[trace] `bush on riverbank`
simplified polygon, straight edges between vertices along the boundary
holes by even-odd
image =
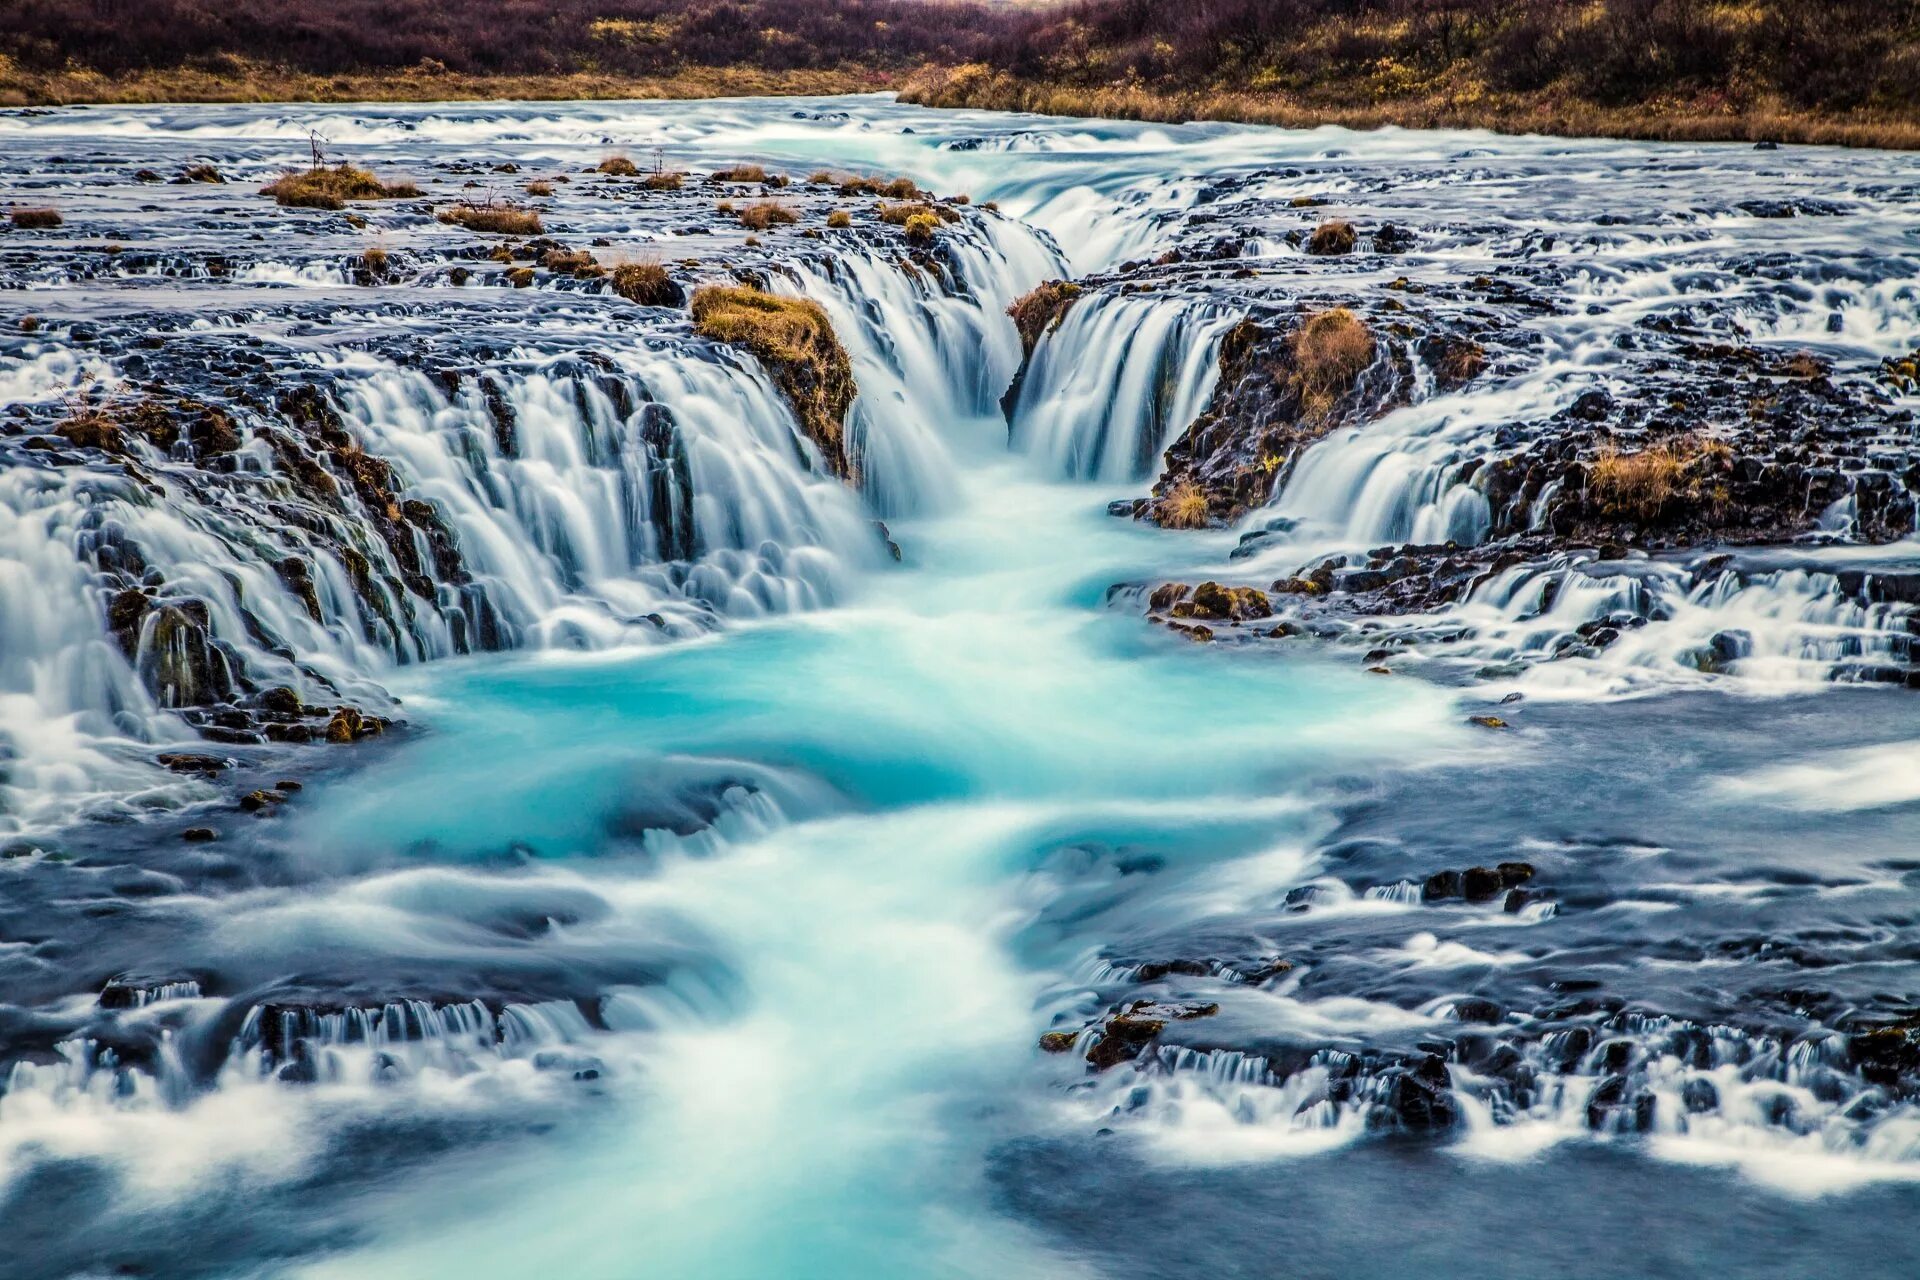
[[[58,211],[50,207],[39,208],[15,208],[10,213],[11,225],[16,229],[52,229],[63,225],[65,219]]]

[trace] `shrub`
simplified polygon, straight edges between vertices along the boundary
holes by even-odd
[[[649,174],[642,184],[645,189],[657,191],[676,191],[681,189],[685,176],[678,172],[662,171]]]
[[[684,292],[673,280],[665,268],[657,262],[624,263],[615,267],[610,281],[616,294],[639,305],[662,307],[679,307],[684,301]]]
[[[1349,254],[1354,249],[1357,237],[1354,227],[1348,222],[1335,220],[1321,224],[1311,235],[1306,250],[1309,254],[1317,256],[1337,256]]]
[[[1348,308],[1335,308],[1311,315],[1294,334],[1292,344],[1295,372],[1304,405],[1310,413],[1325,415],[1338,395],[1347,390],[1373,361],[1376,350],[1375,340],[1364,323]]]
[[[854,465],[845,452],[844,423],[856,392],[851,363],[823,308],[811,300],[775,296],[752,288],[707,285],[693,294],[692,309],[696,331],[709,339],[748,350],[761,362],[792,406],[803,430],[815,443],[835,474],[857,482]]]
[[[798,215],[787,206],[773,201],[765,201],[750,205],[739,211],[738,216],[740,223],[751,230],[765,230],[772,226],[798,223]]]
[[[1083,291],[1082,286],[1068,281],[1050,281],[1042,284],[1016,300],[1007,310],[1015,324],[1024,350],[1030,357],[1042,334],[1057,326]]]
[[[632,177],[638,175],[639,169],[631,159],[622,155],[613,155],[602,160],[596,168],[599,173],[620,177]]]
[[[11,211],[10,218],[13,227],[17,229],[51,229],[63,225],[64,219],[58,211],[52,208],[16,208]]]
[[[317,167],[304,172],[287,174],[261,189],[262,193],[272,195],[281,206],[340,210],[350,200],[414,198],[422,194],[417,187],[405,183],[389,185],[380,182],[370,172],[344,164],[331,168]]]
[[[507,205],[482,205],[460,204],[439,212],[437,220],[478,233],[516,235],[534,235],[542,233],[544,228],[540,218],[534,211]]]
[[[830,211],[827,218],[827,227],[834,229],[846,229],[852,225],[852,219],[849,211],[842,209]]]

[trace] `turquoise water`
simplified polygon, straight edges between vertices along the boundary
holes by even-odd
[[[1147,848],[1167,864],[1153,910],[1161,924],[1195,919],[1291,881],[1303,858],[1289,838],[1315,829],[1312,787],[1337,771],[1430,752],[1458,734],[1444,693],[1310,662],[1203,649],[1095,607],[1104,587],[1152,558],[1154,537],[1106,516],[1094,493],[1035,482],[1006,461],[971,475],[958,513],[895,528],[908,560],[845,608],[738,629],[710,642],[622,656],[433,668],[405,694],[423,733],[367,775],[346,778],[321,795],[295,845],[458,864],[525,842],[545,883],[556,877],[607,904],[595,921],[570,927],[568,945],[615,951],[670,935],[728,976],[666,1011],[659,1000],[632,1049],[641,1070],[613,1076],[617,1106],[565,1149],[541,1148],[469,1183],[456,1176],[388,1206],[392,1242],[318,1266],[315,1275],[600,1275],[802,1276],[1072,1274],[1068,1264],[983,1207],[977,1176],[992,1142],[1049,1128],[1048,1101],[1033,1088],[1043,1005],[1072,964],[1100,941],[1060,914],[1060,850],[1086,846]],[[663,758],[680,771],[701,760],[761,778],[781,817],[687,840],[609,833],[608,818],[661,775]]]

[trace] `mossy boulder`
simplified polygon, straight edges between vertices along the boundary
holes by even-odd
[[[708,286],[695,292],[691,304],[695,330],[708,339],[749,351],[763,365],[793,409],[803,431],[812,440],[835,475],[857,482],[857,462],[846,452],[845,421],[857,391],[849,357],[834,332],[825,310],[811,300],[778,296],[748,287]]]

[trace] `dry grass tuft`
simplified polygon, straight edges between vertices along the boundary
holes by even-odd
[[[340,210],[350,200],[365,200],[415,198],[422,194],[418,188],[409,183],[384,184],[368,171],[343,163],[332,168],[316,167],[304,172],[289,173],[261,189],[262,194],[272,195],[281,206]]]
[[[661,171],[648,174],[641,185],[646,189],[653,191],[679,191],[683,185],[684,179],[683,173],[672,171]]]
[[[1154,500],[1153,513],[1155,522],[1164,528],[1189,530],[1204,528],[1212,523],[1210,502],[1205,492],[1192,480],[1182,478],[1168,493]]]
[[[922,246],[931,245],[939,225],[939,219],[930,212],[912,214],[906,221],[904,227],[906,238],[911,243]]]
[[[719,183],[756,183],[770,185],[779,185],[783,181],[770,176],[763,166],[755,164],[738,164],[725,169],[713,171],[709,176],[709,181]]]
[[[827,218],[827,226],[831,229],[845,229],[851,227],[852,219],[849,211],[842,209],[830,211]]]
[[[763,231],[773,226],[793,224],[799,221],[798,214],[787,206],[775,201],[764,201],[741,208],[737,216],[742,226],[755,231]]]
[[[1029,357],[1043,334],[1060,323],[1084,289],[1074,282],[1057,280],[1043,283],[1019,298],[1009,307],[1007,313],[1015,323],[1024,350]]]
[[[661,307],[678,307],[685,301],[684,292],[673,280],[665,268],[659,262],[638,262],[616,265],[611,278],[612,290],[620,296],[639,305]]]
[[[623,155],[613,155],[602,160],[597,167],[598,173],[620,177],[633,177],[639,174],[639,168],[631,159]]]
[[[478,233],[513,235],[535,235],[543,232],[544,226],[538,214],[534,211],[513,206],[492,204],[484,205],[460,204],[440,211],[437,217],[439,221]]]
[[[16,208],[10,212],[10,222],[15,229],[51,229],[63,225],[64,219],[58,211],[49,207],[40,208]]]
[[[1590,502],[1603,515],[1646,522],[1658,518],[1675,499],[1698,500],[1708,492],[1707,481],[1713,472],[1726,469],[1733,453],[1725,442],[1698,436],[1660,442],[1633,453],[1624,453],[1612,442],[1603,445],[1589,468],[1587,491]]]
[[[776,296],[751,288],[707,285],[693,294],[692,311],[696,331],[709,339],[748,350],[763,364],[792,406],[801,425],[836,474],[857,482],[856,469],[845,450],[844,423],[856,392],[851,363],[823,308],[810,300]]]
[[[1339,256],[1351,253],[1356,245],[1357,234],[1351,223],[1339,219],[1321,224],[1312,234],[1306,248],[1307,253],[1317,256]]]
[[[552,183],[545,181],[533,181],[526,184],[525,191],[527,195],[534,197],[551,197],[554,193],[554,187]]]
[[[1338,396],[1348,390],[1375,358],[1376,342],[1365,324],[1348,308],[1334,308],[1309,316],[1292,338],[1295,373],[1305,410],[1317,416],[1325,416]]]
[[[226,181],[213,164],[202,163],[188,166],[173,182],[180,185],[191,184],[222,184]]]

